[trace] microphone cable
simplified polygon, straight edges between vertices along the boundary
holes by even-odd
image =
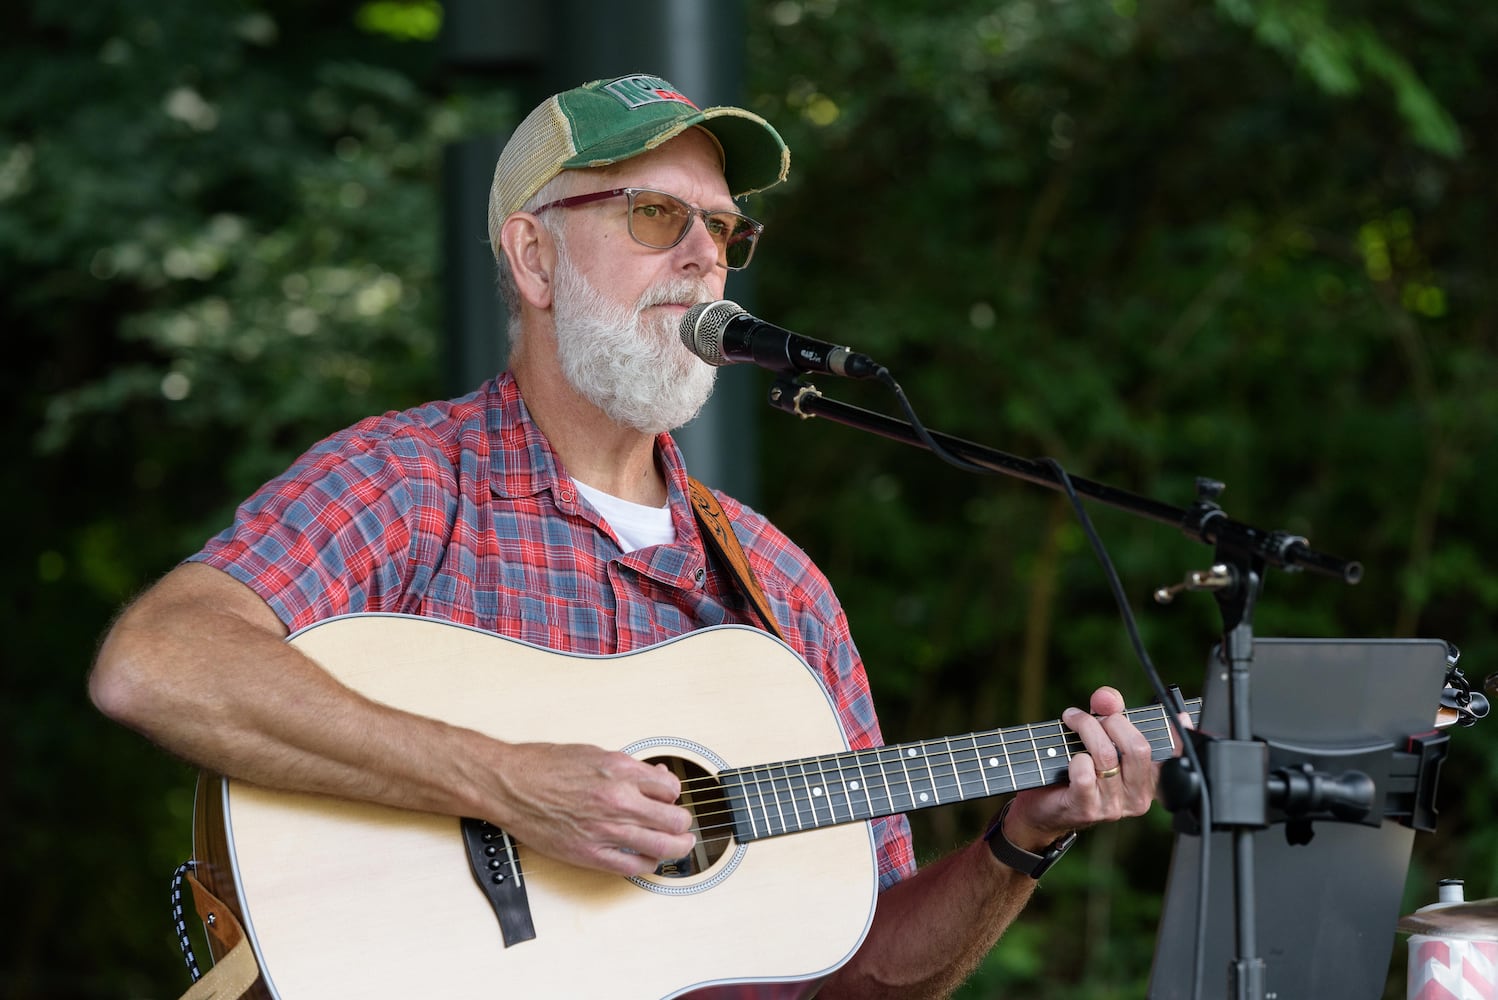
[[[1192,998],[1200,1000],[1203,987],[1210,872],[1211,812],[1209,791],[1201,761],[1174,708],[1175,704],[1158,673],[1141,637],[1135,617],[1113,562],[1067,472],[1055,458],[1040,458],[1067,497],[1096,557],[1101,565],[1133,648],[1151,689],[1177,734],[1184,754],[1201,780],[1199,784],[1199,799],[1201,834],[1200,874],[1196,904],[1197,914],[1192,973]],[[874,377],[892,391],[910,425],[921,442],[942,461],[961,470],[984,475],[1000,474],[996,470],[961,458],[939,444],[922,423],[902,388],[886,368],[881,365]]]

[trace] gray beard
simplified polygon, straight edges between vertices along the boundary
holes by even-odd
[[[711,302],[711,290],[700,280],[676,279],[651,287],[630,307],[610,302],[573,267],[563,253],[558,262],[553,314],[559,360],[564,376],[576,391],[618,424],[652,435],[680,427],[695,417],[712,393],[717,370],[698,359],[681,343],[677,331],[663,318],[649,321],[642,315],[649,306],[672,302]]]

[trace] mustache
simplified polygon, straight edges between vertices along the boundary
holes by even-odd
[[[637,312],[657,305],[676,304],[694,305],[714,301],[715,296],[705,281],[699,279],[677,278],[660,283],[645,290],[635,304]]]

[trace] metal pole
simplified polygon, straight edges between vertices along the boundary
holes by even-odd
[[[493,0],[450,0],[445,6],[444,55],[452,68],[514,79],[521,115],[545,95],[590,80],[642,72],[664,76],[703,107],[742,102],[744,12],[741,0],[644,0],[622,5],[615,0],[560,0],[549,5]],[[466,392],[501,370],[507,352],[503,310],[495,292],[484,210],[493,165],[506,136],[472,139],[449,148],[444,168],[445,288],[448,359],[445,372],[451,392]],[[675,434],[695,477],[753,504],[758,490],[755,423],[766,388],[762,374],[745,366],[721,370],[715,395],[697,418]],[[726,294],[752,310],[753,294],[749,274],[731,276]]]
[[[622,4],[614,0],[564,0],[554,8],[567,28],[553,22],[554,37],[566,42],[554,46],[548,68],[556,90],[599,78],[645,72],[665,77],[701,106],[741,103],[744,62],[743,37],[744,12],[741,0],[651,0]],[[674,434],[695,477],[722,490],[753,504],[758,490],[756,412],[763,407],[764,376],[744,365],[720,370],[715,394],[694,421]],[[752,311],[751,272],[731,276],[726,295]]]

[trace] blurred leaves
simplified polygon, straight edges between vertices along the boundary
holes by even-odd
[[[1496,522],[1482,513],[1483,470],[1495,462],[1495,311],[1487,242],[1497,220],[1483,179],[1495,132],[1494,107],[1469,90],[1498,38],[1498,14],[1466,5],[1223,2],[1096,5],[1005,3],[787,5],[752,39],[761,113],[784,126],[796,166],[787,192],[769,199],[760,310],[790,328],[842,336],[893,370],[928,426],[1023,456],[1055,455],[1071,472],[1185,508],[1197,474],[1224,480],[1230,517],[1308,536],[1317,549],[1367,564],[1367,580],[1354,589],[1320,577],[1271,573],[1256,622],[1260,635],[1438,636],[1456,641],[1478,665],[1493,660]],[[1055,717],[1101,682],[1149,698],[1101,573],[1066,507],[1031,485],[952,472],[925,453],[817,422],[788,427],[769,415],[766,436],[794,435],[796,447],[770,450],[766,509],[826,567],[848,606],[882,706],[886,737],[903,739]],[[1045,914],[1068,931],[1044,938],[1039,969],[1020,969],[1002,945],[965,996],[1142,996],[1157,913],[1135,903],[1159,895],[1169,838],[1125,834],[1109,863],[1149,876],[1118,883],[1107,868],[1073,863],[1048,876]],[[1189,693],[1198,690],[1218,616],[1204,594],[1155,607],[1148,595],[1211,561],[1211,553],[1172,529],[1093,508],[1157,666]],[[1439,834],[1418,841],[1410,903],[1429,900],[1435,874],[1485,874],[1497,843],[1485,824],[1491,732],[1458,732]],[[987,813],[979,806],[918,815],[918,842],[933,852],[968,839]],[[887,395],[864,385],[818,384],[829,396],[895,414]],[[1107,953],[1108,962],[1075,962],[1077,951]]]
[[[791,328],[849,341],[891,367],[929,427],[1021,455],[1053,455],[1075,474],[1185,507],[1198,474],[1225,480],[1228,514],[1368,565],[1366,582],[1352,588],[1309,575],[1271,574],[1257,622],[1261,635],[1439,636],[1458,643],[1471,676],[1493,672],[1498,526],[1482,497],[1498,426],[1492,170],[1498,126],[1485,70],[1498,56],[1498,8],[1462,0],[1405,5],[1373,0],[1114,0],[1110,3],[781,0],[745,6],[749,102],[784,131],[793,150],[792,180],[754,206],[769,228],[755,267],[757,311]],[[218,529],[237,500],[322,434],[366,415],[438,393],[439,165],[444,142],[509,128],[517,111],[509,95],[442,75],[432,38],[443,12],[437,3],[31,1],[0,39],[7,84],[0,92],[0,312],[13,357],[1,376],[22,458],[3,473],[16,538],[3,609],[11,641],[0,718],[11,738],[0,826],[17,925],[0,976],[5,996],[158,997],[186,985],[169,928],[165,880],[188,850],[191,771],[88,709],[81,687],[94,640],[118,605]],[[1056,717],[1102,682],[1149,697],[1097,565],[1065,503],[1024,482],[965,476],[912,448],[764,411],[765,464],[763,508],[817,559],[839,589],[868,662],[888,738],[916,738]],[[1143,995],[1171,837],[1165,816],[1087,833],[963,995],[1086,998]],[[1208,562],[1210,553],[1178,530],[1091,508],[1165,680],[1196,691],[1218,618],[1205,595],[1153,606],[1148,594]],[[1484,726],[1454,734],[1437,834],[1416,839],[1407,908],[1429,901],[1437,876],[1465,875],[1472,897],[1498,892],[1497,737]],[[927,858],[973,836],[989,807],[918,813],[918,847]],[[893,413],[887,394],[867,385],[825,384],[829,396]]]
[[[0,90],[0,267],[7,293],[0,310],[13,354],[3,377],[21,460],[4,474],[18,536],[3,608],[12,643],[1,717],[12,742],[4,805],[5,873],[22,933],[0,967],[0,992],[10,997],[175,995],[185,983],[166,907],[166,879],[188,850],[191,773],[90,710],[82,686],[94,643],[116,607],[223,526],[234,504],[318,437],[363,416],[429,399],[438,392],[439,172],[443,143],[513,120],[510,98],[439,78],[433,45],[351,3],[296,4],[227,0],[181,5],[105,0],[82,5],[38,0],[13,16],[0,46],[8,85]],[[90,920],[61,919],[82,893],[91,897]],[[92,794],[70,799],[58,788],[87,775]],[[64,936],[91,959],[72,962],[56,951]],[[407,13],[441,15],[435,3]],[[57,877],[64,856],[74,874]]]

